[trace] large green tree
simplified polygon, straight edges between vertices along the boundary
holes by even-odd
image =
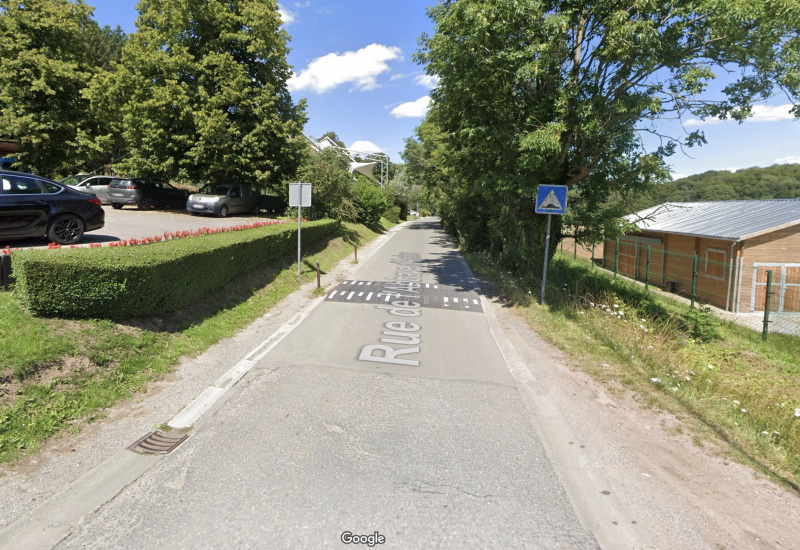
[[[571,222],[587,241],[624,210],[625,199],[669,175],[664,160],[679,147],[703,144],[704,136],[697,132],[666,136],[657,124],[660,119],[686,116],[746,119],[755,103],[782,91],[796,102],[800,92],[800,1],[796,0],[600,0],[591,2],[570,0],[443,0],[429,10],[436,33],[421,38],[417,60],[439,79],[427,121],[444,137],[447,154],[442,166],[453,176],[450,188],[451,212],[441,212],[467,243],[501,252],[515,266],[541,265],[545,217],[533,214],[536,189],[539,184],[569,185]],[[703,94],[718,74],[727,78],[716,101]],[[642,136],[648,132],[657,138],[656,145],[646,149]]]
[[[18,168],[50,176],[63,175],[81,163],[81,149],[78,137],[84,121],[89,117],[89,103],[82,95],[83,90],[98,72],[108,68],[118,54],[124,36],[119,29],[100,28],[91,17],[93,9],[82,0],[0,0],[0,57],[2,64],[0,75],[0,134],[19,143],[21,150],[16,156]]]
[[[294,104],[286,86],[291,70],[286,60],[288,36],[281,26],[276,0],[139,0],[137,31],[125,45],[121,63],[114,77],[97,84],[91,95],[96,104],[121,105],[116,117],[130,153],[118,165],[118,169],[134,174],[149,175],[190,182],[211,181],[247,181],[263,187],[273,187],[294,174],[307,147],[301,131],[306,119],[304,103]]]

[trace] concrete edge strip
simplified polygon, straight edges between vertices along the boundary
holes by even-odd
[[[546,396],[537,385],[537,380],[504,332],[488,301],[481,295],[485,317],[491,333],[515,381],[525,406],[529,413],[529,418],[550,461],[578,517],[586,528],[591,531],[601,546],[632,548],[646,546],[635,523],[631,523],[632,515],[627,504],[615,494],[602,494],[614,485],[608,481],[586,452],[581,452],[579,446],[568,444],[580,439],[558,405]]]
[[[46,549],[53,548],[68,537],[74,531],[74,526],[79,524],[90,514],[96,511],[115,497],[166,455],[143,455],[121,450],[84,474],[0,531],[0,550],[35,549]]]

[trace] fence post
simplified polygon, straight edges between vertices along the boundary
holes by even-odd
[[[767,274],[767,281],[765,301],[765,311],[764,316],[762,336],[762,341],[767,342],[769,319],[771,299],[771,291],[773,271],[768,269]]]
[[[614,279],[618,278],[617,277],[618,270],[619,250],[619,238],[617,238],[616,241],[615,249],[614,274]]]
[[[12,275],[11,256],[0,251],[0,287],[4,288],[8,288],[9,285],[13,283],[14,279]]]
[[[693,263],[692,286],[691,302],[691,306],[693,309],[695,305],[696,293],[696,288],[698,265],[698,255],[694,255]]]
[[[594,270],[595,266],[595,245],[594,243],[592,247],[591,260],[592,267]]]
[[[645,287],[646,291],[649,291],[649,276],[650,272],[651,254],[651,245],[647,245],[647,259],[646,270]]]
[[[576,260],[577,258],[577,240],[574,239],[574,255],[573,259]]]

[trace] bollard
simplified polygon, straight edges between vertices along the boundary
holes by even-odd
[[[320,264],[318,259],[316,263],[317,271],[317,288],[320,288],[321,284],[320,283]]]
[[[357,249],[357,245],[354,245],[355,262],[357,263],[358,261]]]

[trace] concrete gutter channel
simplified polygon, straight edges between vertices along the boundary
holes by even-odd
[[[237,335],[217,344],[198,357],[185,360],[167,380],[156,383],[147,398],[138,398],[114,408],[105,421],[85,428],[80,434],[57,438],[36,456],[23,459],[18,471],[0,470],[0,501],[5,503],[0,513],[0,550],[52,548],[69,536],[75,526],[113,499],[183,441],[196,421],[208,411],[315,308],[324,301],[325,295],[308,302],[317,281],[305,285]],[[623,521],[611,534],[612,519],[629,517],[624,504],[609,496],[599,497],[608,485],[600,472],[590,466],[593,458],[576,446],[563,443],[577,440],[571,427],[556,404],[543,393],[536,379],[504,333],[493,311],[497,306],[486,299],[465,261],[461,258],[463,269],[479,296],[488,325],[514,379],[532,422],[579,518],[603,545],[612,542],[615,547],[635,547],[647,545],[633,525],[625,530]],[[346,257],[322,279],[322,285],[327,288],[346,278],[357,267]],[[362,261],[368,259],[410,221],[391,229],[360,251]],[[143,436],[142,426],[161,426],[164,418],[171,416],[168,426],[177,431],[177,436],[152,431]],[[541,361],[553,361],[552,357],[542,352]],[[150,446],[136,446],[149,439]],[[74,480],[63,486],[63,479]],[[242,350],[252,349],[242,357]],[[261,341],[265,333],[272,336]]]

